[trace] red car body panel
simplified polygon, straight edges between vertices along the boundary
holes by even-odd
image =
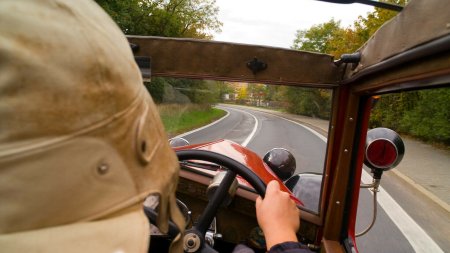
[[[205,150],[225,155],[245,165],[253,171],[266,184],[273,180],[278,181],[280,185],[280,189],[290,194],[292,199],[299,205],[303,205],[303,203],[295,197],[292,193],[284,184],[264,162],[259,155],[248,149],[232,141],[228,140],[221,139],[213,142],[177,147],[173,150],[183,150],[192,149]],[[242,178],[238,176],[237,178],[240,185],[241,185],[253,188],[247,181]],[[215,174],[215,172],[207,171],[198,168],[198,170],[206,173]]]

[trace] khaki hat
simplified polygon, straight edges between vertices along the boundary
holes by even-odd
[[[159,226],[162,231],[166,230],[169,217],[182,229],[183,221],[176,206],[175,192],[178,180],[178,163],[175,155],[169,145],[154,103],[142,83],[142,79],[128,43],[122,32],[106,13],[92,1],[25,0],[2,0],[0,5],[0,248],[5,252],[146,252],[149,244],[149,225],[142,208],[142,202],[150,194],[160,195]]]

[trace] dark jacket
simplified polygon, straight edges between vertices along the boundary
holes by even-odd
[[[300,243],[296,242],[285,242],[283,243],[277,244],[271,247],[268,253],[312,253],[312,251],[306,246]]]

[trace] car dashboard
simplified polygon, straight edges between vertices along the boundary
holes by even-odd
[[[210,228],[209,235],[213,240],[214,247],[225,247],[227,250],[219,250],[219,252],[226,252],[237,244],[242,243],[252,247],[256,251],[265,251],[265,243],[264,236],[257,223],[255,205],[255,201],[258,196],[253,189],[241,185],[238,188],[231,202],[220,207]],[[186,206],[188,211],[184,211],[184,216],[189,217],[186,229],[191,227],[202,213],[208,202],[207,189],[213,177],[211,173],[207,173],[191,168],[182,167],[177,190],[177,198]],[[306,244],[313,244],[315,240],[318,230],[317,225],[302,219],[300,229],[297,234],[299,241]]]

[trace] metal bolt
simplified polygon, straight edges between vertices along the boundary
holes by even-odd
[[[198,236],[194,234],[190,233],[189,233],[184,236],[184,248],[185,252],[197,252],[200,246],[200,241]]]
[[[348,149],[344,149],[344,153],[348,153]]]
[[[189,239],[187,242],[187,244],[189,247],[193,247],[195,245],[195,241],[193,239]]]
[[[340,205],[340,201],[336,201],[336,204],[339,205]]]
[[[350,116],[349,121],[351,121],[352,123],[353,119],[352,116],[351,118]]]
[[[97,168],[97,172],[102,175],[106,174],[109,170],[109,166],[106,164],[100,164]]]

